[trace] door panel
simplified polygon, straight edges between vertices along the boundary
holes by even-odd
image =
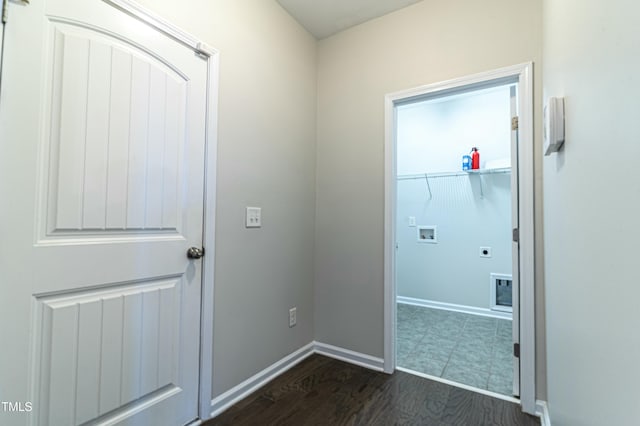
[[[100,235],[107,231],[171,231],[179,233],[180,190],[184,183],[184,170],[180,154],[185,148],[185,122],[187,79],[143,52],[89,29],[53,22],[55,52],[52,58],[52,97],[47,103],[52,111],[52,120],[48,135],[49,144],[47,216],[49,221],[45,238],[52,235],[87,233]]]
[[[519,242],[512,240],[512,336],[513,344],[519,344],[520,340],[520,298],[519,294],[520,286],[520,259]],[[511,218],[512,229],[519,229],[519,175],[518,152],[519,148],[518,139],[518,134],[519,130],[512,127],[511,136],[511,201],[512,205]],[[520,396],[520,361],[519,357],[513,356],[512,362],[513,366],[513,396]],[[510,87],[510,107],[511,117],[517,117],[518,113],[517,106],[518,86],[515,85]]]
[[[40,341],[37,358],[41,370],[35,387],[40,389],[39,417],[42,424],[80,424],[97,418],[125,405],[152,395],[156,397],[176,393],[178,380],[178,355],[180,351],[180,302],[183,283],[180,277],[110,287],[56,296],[36,297],[36,312],[40,319],[36,333]]]
[[[24,425],[125,424],[179,425],[197,419],[201,285],[201,261],[186,259],[187,247],[202,246],[207,61],[175,40],[102,1],[45,0],[25,6],[12,4],[10,25],[6,26],[2,93],[0,97],[0,194],[3,206],[0,210],[0,322],[13,326],[0,328],[0,338],[4,343],[0,373],[0,401],[32,402],[32,412],[0,412],[0,424]]]

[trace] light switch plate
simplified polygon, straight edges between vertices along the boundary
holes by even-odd
[[[261,208],[255,207],[246,207],[246,228],[257,228],[261,227]]]

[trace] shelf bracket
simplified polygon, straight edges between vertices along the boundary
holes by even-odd
[[[426,172],[424,175],[427,187],[429,194],[429,200],[432,200],[432,192],[430,186],[428,175]]]
[[[480,190],[480,198],[483,199],[484,197],[484,189],[483,178],[483,174],[478,171],[471,173],[467,173],[470,178],[470,185],[473,185],[471,176],[475,176],[477,177]]]

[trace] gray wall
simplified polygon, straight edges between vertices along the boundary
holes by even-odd
[[[213,380],[213,394],[217,396],[304,345],[313,340],[313,251],[315,208],[316,71],[316,41],[274,1],[255,0],[175,1],[142,0],[143,4],[220,50],[220,85],[218,149],[215,296]],[[249,230],[244,228],[244,206],[262,206],[263,228]],[[288,308],[297,306],[297,327],[288,328]]]
[[[315,274],[315,319],[317,340],[374,356],[383,357],[383,225],[384,185],[384,96],[388,93],[529,61],[535,62],[535,111],[540,111],[541,1],[490,0],[479,2],[475,0],[446,1],[426,0],[409,7],[345,31],[318,43],[318,113]],[[536,255],[539,260],[536,265],[537,374],[538,398],[545,398],[544,329],[544,305],[542,255],[540,137],[536,134]],[[537,114],[534,128],[541,129],[541,119]]]
[[[640,114],[640,31],[640,4],[634,0],[544,0],[544,96],[566,96],[566,143],[563,152],[544,159],[545,227],[545,243],[548,339],[548,401],[553,426],[574,425],[637,425],[640,421],[640,339],[637,334],[640,323],[640,289],[638,275],[638,241],[640,237],[640,181],[637,170],[640,147],[638,125]]]
[[[185,3],[165,0],[139,0],[143,4],[221,51],[216,279],[215,306],[214,395],[218,395],[312,340],[317,340],[380,357],[383,352],[383,97],[386,93],[531,60],[540,62],[540,3],[504,0],[444,2],[429,0],[359,26],[318,43],[272,0],[191,0]],[[243,208],[249,204],[263,207],[264,228],[250,231],[243,229]],[[538,350],[544,351],[543,294],[538,284]],[[544,397],[544,356],[538,353],[539,396]],[[287,328],[287,309],[298,305],[298,327]],[[535,248],[540,259],[542,246],[538,240]],[[538,278],[542,277],[542,262],[537,263]],[[542,208],[538,185],[537,209]],[[539,231],[541,215],[536,216]],[[536,72],[536,87],[541,73]]]
[[[510,174],[464,175],[430,178],[431,200],[424,179],[398,180],[397,195],[397,239],[398,243],[397,258],[397,295],[439,302],[490,309],[490,273],[511,274],[511,201]],[[417,227],[409,227],[408,216],[415,216],[418,225],[437,225],[438,244],[417,242]],[[483,258],[478,255],[481,246],[492,248],[492,258]],[[483,179],[483,198],[480,191],[480,179]]]

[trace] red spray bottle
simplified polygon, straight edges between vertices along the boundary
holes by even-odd
[[[475,170],[480,168],[480,154],[477,148],[478,147],[473,147],[471,151],[471,167],[474,171]]]

